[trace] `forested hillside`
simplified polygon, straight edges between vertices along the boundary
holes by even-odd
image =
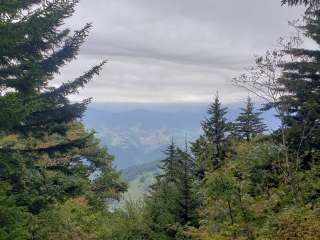
[[[172,139],[166,149],[155,179],[142,200],[126,202],[122,208],[112,209],[110,205],[120,198],[127,189],[127,185],[113,166],[113,158],[100,143],[93,132],[87,130],[80,121],[91,99],[80,102],[70,102],[69,96],[75,94],[100,72],[107,61],[99,62],[74,79],[58,85],[54,80],[61,67],[75,59],[91,28],[91,23],[74,32],[64,26],[65,20],[72,16],[79,1],[1,0],[0,5],[0,229],[0,240],[168,240],[320,240],[320,32],[320,3],[316,0],[281,0],[282,7],[306,7],[304,18],[291,24],[295,32],[292,36],[280,38],[278,47],[272,48],[263,55],[255,57],[253,66],[248,66],[240,76],[231,79],[234,85],[247,90],[249,95],[236,117],[231,121],[227,117],[229,109],[224,105],[218,92],[208,107],[206,116],[198,123],[202,133],[192,142],[186,138],[182,146]],[[280,125],[273,131],[268,133],[263,111],[274,111]],[[264,102],[261,110],[255,100]],[[304,40],[314,43],[309,49]]]
[[[114,165],[121,169],[125,169],[131,166],[140,165],[154,161],[159,160],[164,157],[163,151],[173,138],[177,145],[183,146],[186,138],[190,141],[195,141],[201,132],[201,127],[199,123],[205,117],[206,113],[207,103],[179,103],[163,104],[147,103],[149,104],[101,103],[97,104],[91,103],[84,115],[83,122],[87,129],[94,129],[103,146],[107,146],[110,153],[115,156]],[[274,116],[274,111],[272,110],[263,113],[264,120],[268,127],[268,132],[277,129],[279,125],[279,121]],[[227,118],[231,121],[235,120],[243,104],[236,103],[234,104],[228,104],[228,110]]]
[[[132,166],[150,162],[163,158],[162,152],[173,137],[178,144],[183,144],[186,135],[191,139],[195,139],[200,133],[200,128],[198,124],[205,110],[205,106],[200,104],[195,111],[188,111],[188,105],[184,107],[187,111],[177,110],[170,112],[164,107],[159,107],[155,104],[153,105],[155,109],[151,110],[146,109],[153,106],[146,105],[127,107],[128,109],[118,112],[112,112],[111,106],[100,104],[98,107],[94,105],[87,110],[84,119],[84,123],[87,128],[95,130],[103,145],[107,146],[109,150],[115,157],[114,164],[119,168],[124,169]],[[121,104],[113,104],[120,106],[117,110],[121,109]]]

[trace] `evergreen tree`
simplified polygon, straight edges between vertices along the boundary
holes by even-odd
[[[207,148],[213,147],[213,152],[212,161],[213,165],[217,165],[223,160],[225,152],[224,148],[231,131],[231,125],[227,121],[226,116],[227,112],[227,108],[223,108],[219,99],[218,94],[215,99],[213,104],[209,106],[208,112],[209,116],[206,120],[202,122],[202,127],[204,134],[206,140]]]
[[[287,127],[287,134],[290,140],[289,147],[304,159],[303,167],[307,167],[313,161],[320,161],[320,154],[319,150],[320,142],[320,82],[319,83],[320,75],[320,57],[319,59],[320,49],[292,49],[288,51],[291,55],[296,56],[297,60],[288,63],[284,65],[284,72],[280,81],[283,85],[285,90],[289,94],[281,98],[279,104],[288,109],[289,115],[285,120]],[[320,12],[318,4],[306,9],[305,20],[305,25],[303,28],[306,36],[314,41],[319,47],[320,41]],[[289,1],[293,3],[300,3],[297,1]]]
[[[178,149],[177,148],[173,141],[167,148],[165,152],[166,158],[161,161],[161,174],[156,177],[156,182],[151,187],[151,191],[149,196],[145,199],[146,203],[146,218],[149,219],[148,226],[151,231],[151,235],[153,239],[161,239],[166,240],[175,239],[176,231],[174,227],[178,220],[178,216],[177,212],[179,211],[178,201],[179,195],[177,187],[177,172],[179,169]]]
[[[164,152],[167,157],[163,160],[162,159],[160,168],[161,169],[163,173],[160,177],[166,179],[164,180],[169,181],[173,182],[177,179],[174,178],[176,177],[175,175],[177,171],[178,165],[178,161],[177,148],[173,141],[172,142],[167,148],[165,152]]]
[[[147,218],[150,219],[149,226],[153,233],[155,239],[174,239],[180,230],[187,226],[197,226],[197,213],[198,199],[197,199],[194,191],[195,181],[195,165],[194,160],[187,151],[183,151],[176,147],[173,143],[168,146],[168,150],[166,152],[168,157],[163,162],[165,167],[161,167],[164,173],[157,178],[157,182],[153,185],[151,195],[146,199]],[[169,167],[173,165],[175,167]]]
[[[0,185],[0,223],[1,221],[0,230],[0,239],[8,240],[15,239],[20,240],[29,239],[30,235],[28,228],[28,223],[31,218],[30,214],[26,212],[23,208],[17,206],[14,198],[11,193],[12,190],[8,184],[2,182]]]
[[[262,121],[261,116],[260,118],[261,112],[255,112],[254,105],[250,97],[247,97],[246,107],[241,109],[242,111],[236,120],[235,124],[235,133],[242,139],[249,141],[258,135],[262,134],[266,130],[266,126]]]
[[[191,146],[191,151],[195,159],[195,175],[197,179],[201,180],[205,177],[205,173],[210,167],[213,161],[213,150],[212,146],[208,144],[206,139],[205,137],[201,135]]]
[[[186,225],[195,226],[197,225],[197,216],[196,209],[198,205],[198,201],[195,197],[194,191],[195,175],[195,164],[194,160],[190,154],[186,151],[182,151],[181,149],[178,149],[179,167],[176,175],[177,187],[179,194],[178,202],[179,206],[179,222],[182,226]]]
[[[145,200],[146,204],[146,214],[145,218],[148,219],[147,224],[151,231],[152,239],[161,239],[166,240],[175,239],[176,233],[177,232],[174,226],[175,226],[178,221],[178,216],[177,212],[179,208],[178,203],[178,190],[176,184],[172,182],[163,181],[158,178],[156,183],[154,185],[150,194]]]
[[[112,157],[103,149],[99,147],[99,143],[94,137],[92,132],[87,132],[79,121],[90,101],[90,98],[79,103],[71,103],[67,97],[71,94],[77,93],[79,89],[91,80],[94,75],[98,74],[105,62],[98,64],[74,80],[66,82],[56,88],[50,84],[61,67],[68,63],[76,57],[80,48],[88,34],[92,25],[88,24],[80,30],[71,33],[70,29],[62,29],[63,21],[73,14],[77,0],[65,1],[58,1],[20,0],[12,1],[6,0],[0,3],[0,100],[1,108],[5,110],[0,112],[0,158],[1,162],[0,179],[12,188],[12,194],[17,206],[22,206],[35,215],[55,202],[63,202],[68,199],[84,195],[97,206],[103,206],[106,198],[114,198],[126,187],[119,179],[119,175],[112,167]],[[96,178],[90,180],[92,176]]]

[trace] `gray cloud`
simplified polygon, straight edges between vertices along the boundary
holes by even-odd
[[[87,22],[93,22],[94,28],[87,42],[82,49],[79,59],[63,70],[62,75],[58,77],[59,81],[75,77],[102,59],[107,58],[111,60],[100,75],[82,91],[80,95],[71,98],[78,99],[92,96],[97,101],[161,102],[190,101],[208,101],[217,90],[227,103],[243,99],[244,92],[232,86],[230,79],[240,73],[244,67],[251,63],[252,57],[255,53],[262,53],[268,48],[273,46],[279,36],[288,34],[290,30],[287,24],[288,20],[297,19],[303,14],[301,9],[281,7],[280,0],[225,0],[221,1],[213,0],[100,0],[82,0],[78,7],[75,16],[67,23],[74,29],[78,29]]]

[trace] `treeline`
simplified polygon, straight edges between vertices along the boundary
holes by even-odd
[[[145,197],[144,202],[139,204],[129,203],[131,215],[125,215],[124,222],[130,219],[139,225],[127,225],[121,237],[113,239],[155,239],[168,240],[172,239],[221,240],[246,239],[275,240],[304,239],[313,240],[320,239],[320,90],[320,51],[316,49],[304,49],[301,34],[320,45],[320,10],[318,1],[282,1],[288,6],[303,5],[307,7],[303,21],[291,23],[298,34],[279,40],[279,47],[267,51],[265,55],[256,57],[255,64],[239,77],[233,79],[233,84],[246,89],[265,103],[260,111],[256,109],[250,97],[234,123],[226,120],[227,108],[223,108],[218,95],[208,109],[208,116],[202,123],[203,134],[194,142],[182,149],[172,144],[168,146],[166,153],[167,158],[162,161],[162,170],[151,190]],[[279,129],[269,133],[261,117],[261,111],[267,111],[271,109],[275,111],[280,123]],[[126,210],[118,210],[125,214]]]
[[[167,147],[166,156],[161,165],[162,170],[143,202],[129,202],[124,208],[110,212],[107,203],[119,198],[126,189],[126,184],[120,180],[118,172],[112,168],[112,158],[105,149],[101,148],[93,132],[86,131],[79,120],[91,100],[75,103],[69,102],[68,96],[75,93],[99,73],[105,62],[94,66],[79,77],[56,86],[52,81],[60,68],[75,58],[90,29],[90,23],[76,33],[63,28],[64,20],[72,15],[78,1],[48,1],[44,4],[42,0],[2,0],[0,4],[0,234],[0,240],[49,240],[62,239],[154,240],[186,239],[213,240],[244,239],[277,240],[300,239],[313,240],[320,239],[320,169],[320,51],[316,49],[303,49],[300,35],[280,40],[280,48],[268,51],[266,55],[256,58],[256,63],[248,72],[233,80],[234,84],[243,87],[264,100],[265,104],[262,110],[274,109],[281,123],[278,130],[268,133],[262,118],[250,98],[235,121],[230,123],[226,118],[227,109],[223,108],[218,95],[208,109],[208,116],[202,123],[203,134],[194,142],[181,149],[173,143]],[[307,7],[304,20],[296,29],[320,45],[320,13],[318,1],[304,0],[283,0],[284,5],[303,5]]]

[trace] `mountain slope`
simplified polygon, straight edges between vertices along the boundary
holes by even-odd
[[[123,169],[133,166],[158,160],[163,158],[163,151],[173,138],[177,145],[183,146],[187,137],[188,141],[194,141],[201,133],[201,122],[206,116],[207,104],[112,104],[108,103],[104,104],[100,104],[94,104],[89,107],[83,120],[87,128],[95,130],[103,145],[108,147],[110,153],[115,156],[115,164],[118,168]],[[241,106],[237,104],[228,106],[229,108],[228,118],[231,120],[235,119]],[[264,117],[271,130],[277,127],[272,113],[265,113]]]

